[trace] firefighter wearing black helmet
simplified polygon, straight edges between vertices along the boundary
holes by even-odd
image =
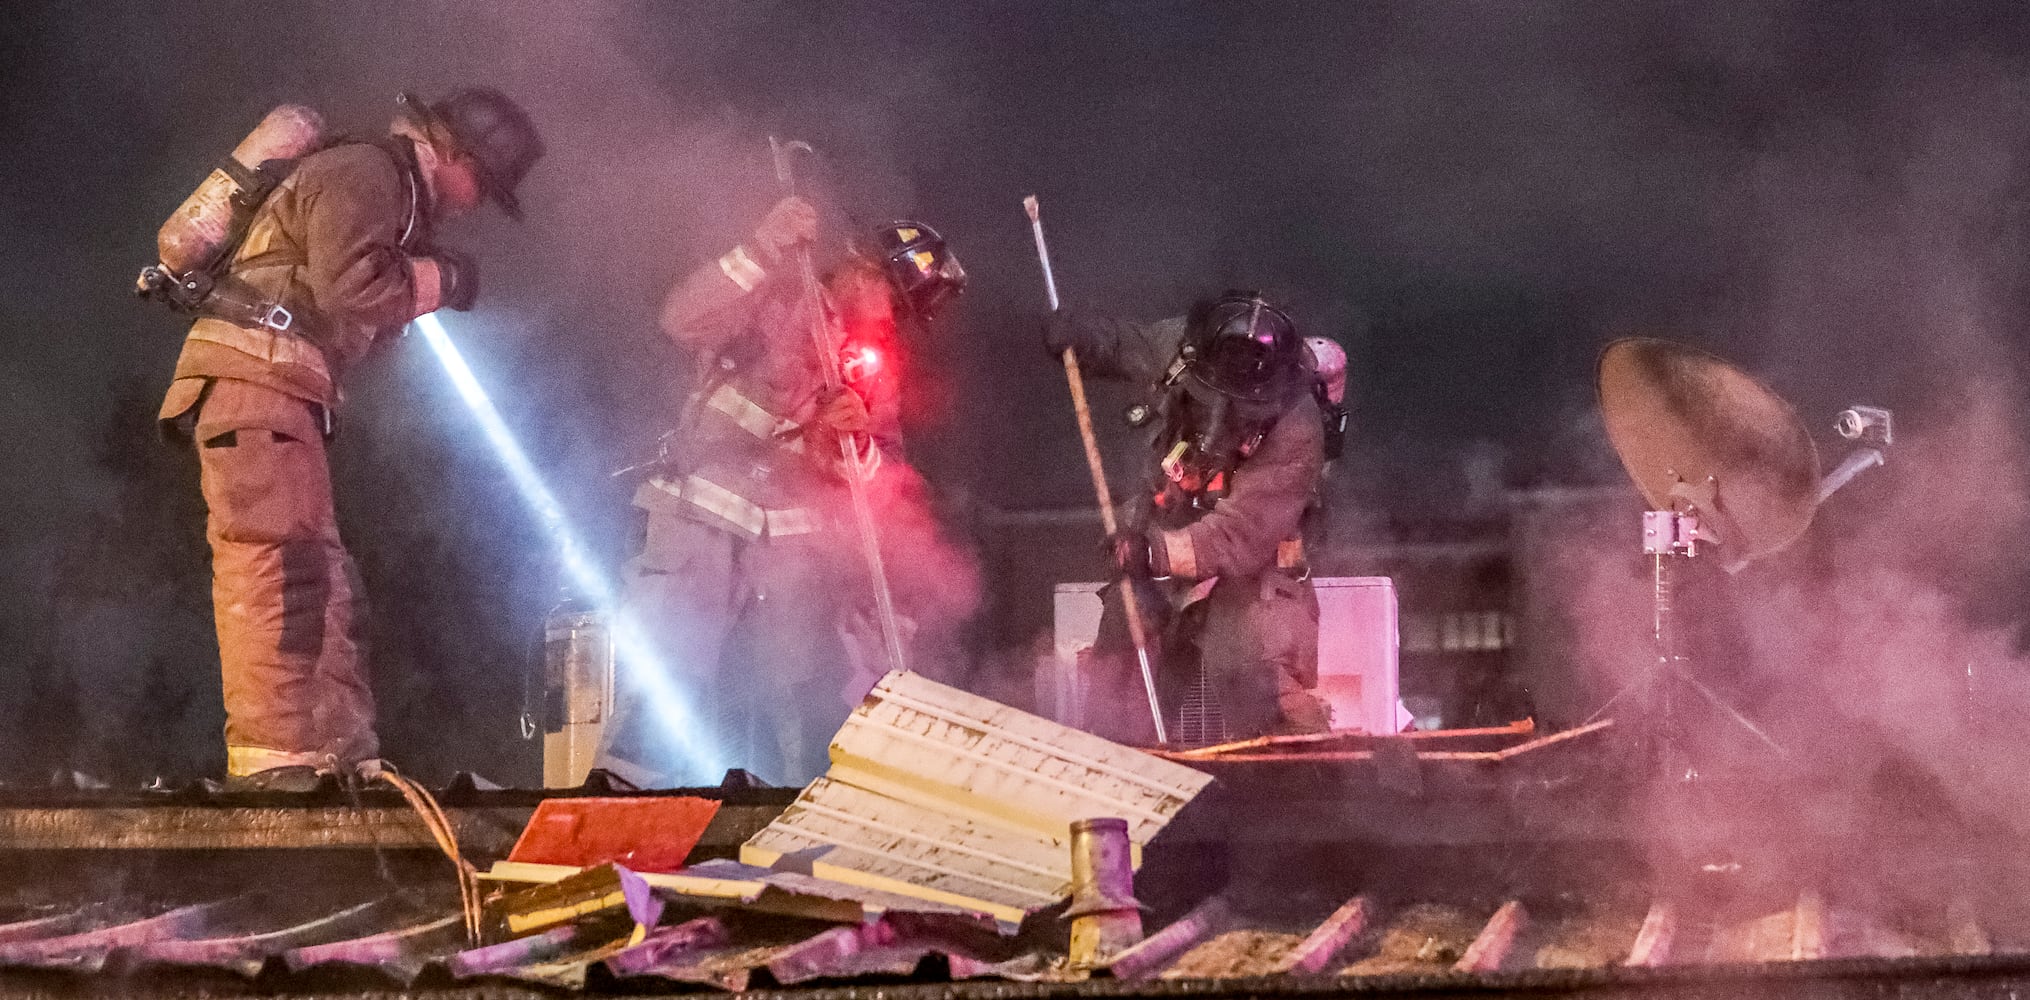
[[[544,149],[523,109],[498,91],[474,88],[429,105],[404,94],[389,136],[378,142],[345,142],[304,156],[257,209],[219,284],[239,299],[275,304],[281,322],[206,302],[188,333],[159,417],[172,436],[197,445],[213,560],[213,593],[225,699],[228,784],[251,790],[308,791],[323,772],[371,761],[379,754],[363,647],[365,605],[354,565],[338,535],[326,451],[345,373],[412,319],[440,308],[470,309],[479,288],[471,261],[434,243],[433,224],[471,212],[487,197],[518,216],[515,189]]]
[[[896,222],[874,233],[874,249],[849,252],[825,273],[820,296],[845,383],[837,394],[827,391],[794,252],[819,237],[819,211],[802,197],[787,197],[768,211],[747,240],[680,277],[663,303],[662,329],[694,361],[696,387],[632,501],[646,515],[642,550],[623,568],[627,605],[656,649],[672,686],[694,693],[732,762],[776,783],[801,784],[825,770],[829,740],[862,692],[847,693],[852,671],[845,641],[865,570],[854,535],[840,438],[852,440],[869,486],[900,473],[896,340],[900,323],[926,319],[960,290],[965,272],[935,232],[920,223]],[[614,722],[603,735],[598,764],[645,788],[697,779],[666,734],[671,725],[696,723],[666,718],[645,686],[619,692]]]
[[[1153,399],[1139,411],[1153,431],[1146,483],[1129,523],[1109,544],[1109,554],[1127,579],[1143,590],[1160,643],[1160,692],[1174,742],[1200,744],[1277,732],[1321,731],[1330,723],[1323,704],[1316,696],[1318,607],[1302,549],[1300,522],[1321,481],[1324,432],[1314,393],[1310,355],[1288,315],[1253,292],[1233,291],[1196,304],[1186,316],[1146,325],[1080,312],[1054,312],[1045,326],[1046,346],[1054,356],[1074,348],[1085,372],[1147,386]],[[1098,651],[1106,663],[1122,664],[1125,634],[1117,603],[1110,600]],[[1117,732],[1116,738],[1146,738],[1154,732]]]

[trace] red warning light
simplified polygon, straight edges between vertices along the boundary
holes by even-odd
[[[873,346],[861,345],[848,348],[842,364],[842,376],[846,382],[858,382],[879,374],[883,361],[881,352]]]

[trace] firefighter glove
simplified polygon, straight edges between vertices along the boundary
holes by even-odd
[[[785,253],[800,244],[813,242],[816,238],[818,226],[818,215],[814,206],[803,198],[792,195],[780,200],[761,221],[753,235],[752,241],[756,249],[771,261],[779,260]]]
[[[859,393],[849,387],[842,387],[834,392],[821,393],[812,423],[835,434],[846,434],[859,435],[867,432],[871,422],[866,405]]]
[[[479,288],[479,278],[476,264],[472,258],[452,251],[439,250],[432,253],[438,264],[442,283],[441,306],[456,311],[468,311],[476,304]]]
[[[1054,360],[1059,359],[1065,350],[1074,348],[1079,344],[1075,324],[1071,317],[1063,310],[1054,310],[1044,316],[1042,328],[1043,343],[1049,356]]]
[[[1166,574],[1159,572],[1148,534],[1138,531],[1122,530],[1108,537],[1105,544],[1105,552],[1119,574],[1132,579],[1148,579]]]

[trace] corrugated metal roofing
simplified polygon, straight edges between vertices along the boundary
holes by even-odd
[[[1070,883],[1069,826],[1080,818],[1119,817],[1128,820],[1131,843],[1144,846],[1213,779],[1197,771],[909,673],[891,673],[877,685],[833,740],[831,769],[741,850],[742,861],[763,867],[793,866],[819,876],[990,912],[1009,924],[1064,897]]]
[[[265,970],[264,991],[317,982],[316,976],[341,965],[372,972],[380,982],[404,988],[435,973],[453,980],[508,979],[570,989],[625,980],[632,992],[685,984],[725,989],[883,978],[1077,980],[1037,938],[1009,939],[965,917],[895,911],[865,923],[838,924],[767,917],[736,910],[701,915],[679,908],[658,927],[628,929],[624,923],[573,924],[476,949],[466,947],[455,915],[429,919],[408,899],[382,898],[352,903],[314,919],[285,924],[274,901],[250,896],[177,906],[120,921],[107,908],[39,915],[0,926],[0,966],[116,975],[166,975],[177,965],[227,971],[249,982]],[[1661,900],[1646,913],[1612,908],[1535,916],[1517,899],[1498,906],[1356,898],[1313,925],[1261,924],[1214,897],[1115,962],[1108,975],[1125,980],[1260,980],[1253,977],[1318,974],[1367,991],[1433,977],[1451,986],[1499,985],[1519,972],[1706,967],[1725,977],[1744,969],[1874,960],[1877,971],[1950,959],[1984,967],[2030,969],[2027,942],[2000,940],[1964,911],[1893,917],[1830,901],[1813,890],[1772,911],[1716,912]],[[1680,933],[1660,945],[1650,934],[1659,912],[1669,912]]]

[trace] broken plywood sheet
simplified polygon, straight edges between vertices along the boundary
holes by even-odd
[[[1008,924],[1065,896],[1070,882],[1069,825],[1076,820],[1109,816],[1127,819],[1131,841],[1138,851],[1212,780],[1203,773],[912,674],[897,672],[884,677],[833,739],[831,768],[776,820],[742,847],[741,860],[751,865],[799,870],[823,878],[987,912]]]

